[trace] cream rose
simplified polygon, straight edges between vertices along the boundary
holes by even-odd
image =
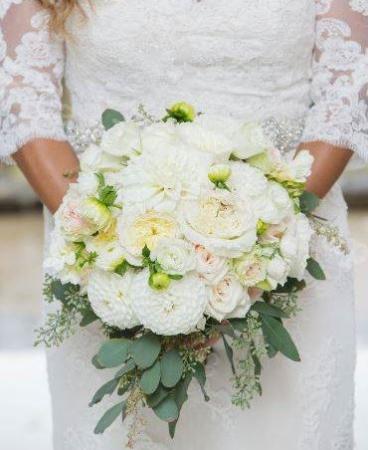
[[[252,287],[257,286],[257,284],[265,280],[267,276],[267,268],[268,262],[266,258],[256,252],[252,251],[254,252],[247,253],[233,261],[233,270],[239,280],[244,286],[248,287]]]
[[[256,240],[256,221],[249,207],[243,202],[229,192],[222,190],[209,190],[203,192],[198,200],[186,203],[184,210],[184,214],[183,231],[186,237],[195,244],[200,244],[218,256],[231,257],[238,257],[244,252],[250,250]]]
[[[197,263],[197,270],[201,278],[208,284],[216,284],[225,276],[228,271],[228,264],[226,259],[215,255],[200,244],[196,244],[194,247]]]
[[[220,282],[209,289],[209,301],[206,308],[206,313],[220,322],[225,319],[246,317],[245,316],[251,305],[250,298],[247,291],[243,287],[233,274],[227,274]]]

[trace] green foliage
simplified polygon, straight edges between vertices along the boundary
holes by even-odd
[[[283,325],[281,321],[271,316],[263,315],[262,318],[262,328],[263,332],[266,342],[270,344],[274,349],[279,351],[283,354],[290,359],[294,361],[300,361],[300,357],[297,349],[290,336],[288,332]]]
[[[101,434],[116,420],[119,415],[124,414],[126,403],[125,401],[122,401],[111,408],[105,412],[105,413],[99,421],[96,426],[94,432],[96,434]]]
[[[173,349],[163,354],[161,361],[161,381],[164,386],[168,388],[174,387],[178,383],[182,376],[184,367],[182,359],[180,354],[177,349]]]
[[[143,372],[140,381],[140,387],[145,394],[149,395],[154,393],[158,387],[160,380],[161,374],[160,365],[160,361],[157,360],[154,365],[147,369]]]
[[[155,407],[163,400],[169,395],[170,391],[162,386],[160,383],[158,387],[156,390],[153,394],[147,396],[147,398],[146,398],[148,406],[152,408]]]
[[[98,187],[97,191],[98,195],[98,200],[106,206],[108,207],[117,206],[115,203],[117,197],[117,193],[115,188],[114,187],[110,185],[106,185],[105,178],[103,174],[104,173],[99,172],[95,174],[98,180]]]
[[[97,390],[92,399],[89,405],[89,406],[93,406],[93,405],[98,403],[102,400],[105,395],[110,395],[114,392],[117,387],[119,383],[119,380],[114,378],[103,385]]]
[[[106,368],[111,368],[116,367],[122,364],[127,360],[128,356],[128,351],[130,343],[130,340],[123,338],[119,339],[111,339],[104,342],[100,348],[98,355],[98,360],[101,365]]]
[[[256,312],[263,315],[266,315],[279,318],[286,318],[288,317],[286,313],[284,311],[277,307],[273,305],[264,302],[258,301],[252,305],[251,309]]]
[[[162,420],[168,422],[172,422],[178,419],[179,415],[179,410],[175,400],[171,395],[169,395],[161,401],[158,405],[153,408],[153,410],[158,417]]]
[[[230,364],[231,368],[232,371],[234,375],[236,374],[235,365],[234,363],[233,350],[232,348],[227,341],[224,334],[222,334],[222,337],[226,354]]]
[[[125,121],[125,119],[123,115],[119,112],[115,110],[111,109],[106,109],[102,114],[102,123],[106,131],[107,130],[108,130],[118,123]]]
[[[137,339],[133,341],[130,347],[129,351],[132,357],[139,368],[145,369],[153,365],[160,353],[161,349],[161,345],[160,341],[158,337],[152,333],[148,333]]]
[[[312,193],[307,191],[304,191],[300,197],[299,200],[300,205],[300,209],[304,214],[308,214],[318,207],[320,201],[319,197]]]
[[[324,272],[320,265],[315,259],[311,258],[309,258],[307,262],[307,270],[311,276],[318,280],[326,280],[326,277]]]
[[[198,363],[195,369],[195,371],[193,375],[199,383],[202,393],[206,402],[210,400],[210,399],[206,392],[205,388],[206,380],[206,375],[205,368],[202,363]]]

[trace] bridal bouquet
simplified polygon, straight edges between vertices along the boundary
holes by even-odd
[[[134,415],[143,404],[167,424],[172,437],[191,382],[198,382],[206,400],[206,365],[215,346],[223,345],[233,374],[233,404],[243,407],[248,405],[254,395],[261,393],[260,378],[263,359],[279,352],[297,362],[300,355],[282,321],[298,312],[297,293],[304,288],[306,268],[316,279],[324,280],[324,274],[318,263],[311,257],[309,248],[312,232],[308,215],[316,205],[316,198],[303,190],[313,159],[307,151],[300,151],[294,159],[287,161],[274,146],[256,123],[243,123],[233,119],[196,114],[191,104],[179,103],[171,107],[162,120],[126,121],[118,111],[106,110],[101,118],[105,129],[98,145],[91,145],[82,156],[79,181],[71,186],[55,216],[55,226],[45,264],[48,275],[45,290],[47,301],[60,300],[61,310],[49,315],[45,327],[39,330],[38,341],[50,345],[59,344],[79,325],[83,327],[97,321],[106,336],[92,361],[97,370],[116,368],[116,374],[98,390],[91,401],[92,405],[115,393],[120,400],[105,413],[95,428],[95,433],[101,433],[119,416]]]

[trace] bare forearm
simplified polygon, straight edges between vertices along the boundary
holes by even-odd
[[[13,157],[32,187],[39,197],[43,204],[53,213],[57,210],[67,190],[70,183],[76,180],[79,167],[78,159],[70,145],[66,142],[62,142],[46,139],[36,139],[27,144],[15,153]]]
[[[326,195],[342,173],[353,154],[351,150],[344,148],[337,147],[332,145],[321,142],[308,142],[300,145],[300,149],[308,149],[314,158],[314,161],[311,174],[307,181],[306,190],[315,194],[322,199]]]

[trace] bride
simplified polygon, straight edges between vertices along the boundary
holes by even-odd
[[[76,179],[78,170],[77,154],[96,138],[95,126],[106,107],[120,110],[128,117],[136,113],[138,104],[143,104],[149,113],[159,117],[167,105],[182,99],[207,112],[260,121],[284,152],[295,150],[299,144],[313,154],[316,160],[306,188],[323,198],[318,214],[329,219],[347,236],[346,207],[336,181],[354,152],[364,157],[368,155],[368,0],[155,0],[1,0],[0,7],[0,158],[17,163],[50,212],[56,211],[70,183]],[[302,362],[298,364],[277,357],[267,362],[263,372],[263,396],[254,401],[250,410],[239,410],[229,404],[224,356],[216,347],[209,362],[211,403],[205,405],[195,388],[191,393],[192,400],[185,409],[174,442],[167,438],[167,428],[150,416],[136,444],[136,449],[163,450],[265,450],[353,450],[353,377],[355,357],[352,270],[350,257],[337,252],[323,237],[316,237],[313,248],[327,275],[325,283],[311,283],[301,297],[302,313],[287,324],[300,350]],[[120,423],[100,437],[93,434],[93,429],[103,410],[86,408],[93,393],[106,379],[89,363],[100,341],[99,329],[89,326],[58,348],[48,352],[48,368],[53,407],[54,450],[119,450],[127,447],[126,434]],[[53,223],[48,216],[47,234]]]

